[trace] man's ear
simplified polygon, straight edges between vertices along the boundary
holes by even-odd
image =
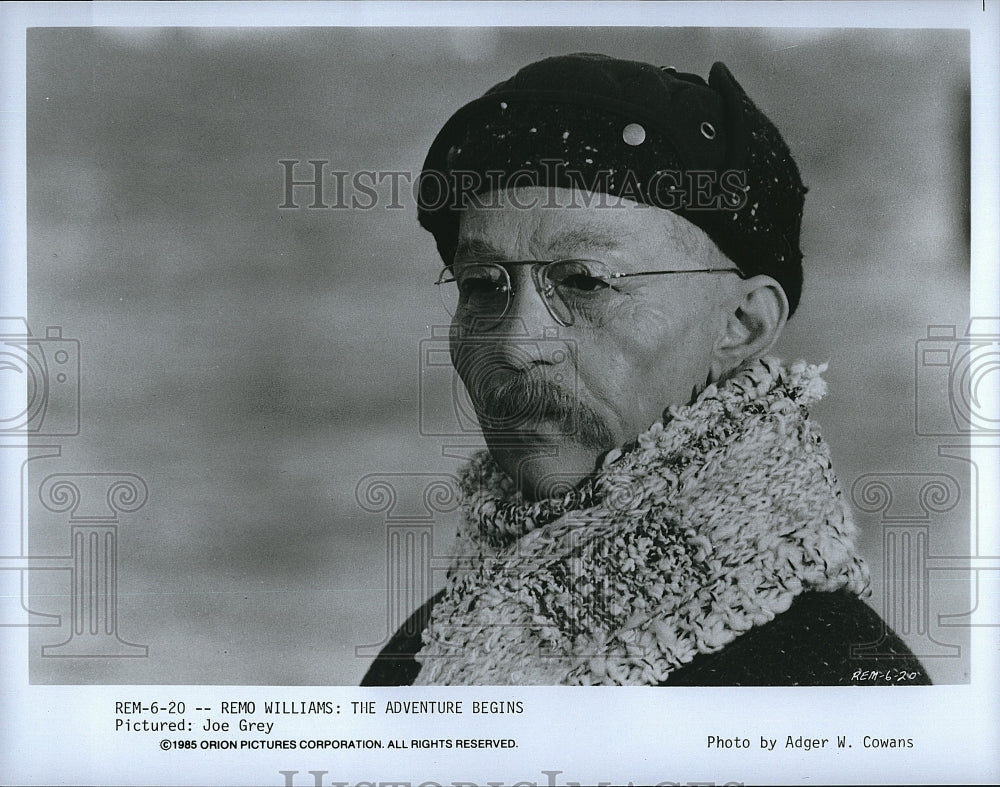
[[[780,284],[770,276],[761,275],[740,281],[740,285],[725,307],[726,311],[723,315],[725,321],[724,330],[714,345],[711,372],[713,380],[721,380],[746,363],[757,360],[771,348],[779,337],[788,318],[789,308],[787,298]]]

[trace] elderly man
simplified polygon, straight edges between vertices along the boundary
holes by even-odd
[[[766,355],[798,304],[802,283],[799,233],[805,189],[784,141],[721,62],[708,79],[646,64],[577,53],[531,64],[454,114],[432,144],[421,178],[420,223],[433,234],[445,266],[437,284],[453,297],[452,360],[474,403],[488,448],[462,471],[462,518],[454,561],[445,589],[414,614],[371,666],[364,685],[438,684],[824,685],[929,681],[919,662],[861,599],[869,579],[853,545],[853,526],[825,446],[806,409],[825,392],[819,369],[800,363],[787,367]]]

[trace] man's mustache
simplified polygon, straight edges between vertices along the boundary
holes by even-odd
[[[535,369],[523,370],[505,368],[469,381],[468,390],[476,409],[482,428],[493,432],[530,430],[542,423],[557,425],[558,432],[587,447],[598,449],[606,449],[614,445],[614,435],[601,417],[573,393]]]

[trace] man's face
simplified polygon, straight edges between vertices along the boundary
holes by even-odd
[[[530,265],[509,265],[507,269],[513,289],[507,314],[494,326],[455,320],[451,348],[452,360],[471,397],[492,455],[530,500],[549,496],[573,485],[594,469],[599,456],[630,441],[660,418],[666,406],[687,403],[709,380],[715,346],[725,331],[727,317],[740,280],[737,276],[699,273],[615,279],[610,289],[584,298],[584,306],[599,299],[601,309],[580,308],[571,326],[560,326],[550,314],[532,281]],[[510,194],[498,193],[487,207],[469,206],[461,217],[454,271],[460,277],[464,266],[476,263],[581,258],[603,261],[612,271],[621,273],[735,267],[700,229],[670,212],[622,200],[616,207],[573,205],[571,191],[524,188]]]

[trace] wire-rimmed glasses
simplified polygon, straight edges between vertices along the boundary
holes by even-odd
[[[626,273],[613,271],[607,264],[596,260],[571,258],[556,260],[525,260],[497,262],[480,262],[461,264],[458,268],[444,267],[436,281],[444,306],[460,324],[479,330],[489,330],[503,320],[511,304],[513,289],[508,268],[512,266],[530,265],[532,278],[535,288],[553,319],[561,326],[572,326],[579,318],[593,325],[599,325],[614,306],[622,291],[614,285],[617,280],[631,277],[674,274],[733,273],[744,276],[738,268],[712,268],[631,272]]]

